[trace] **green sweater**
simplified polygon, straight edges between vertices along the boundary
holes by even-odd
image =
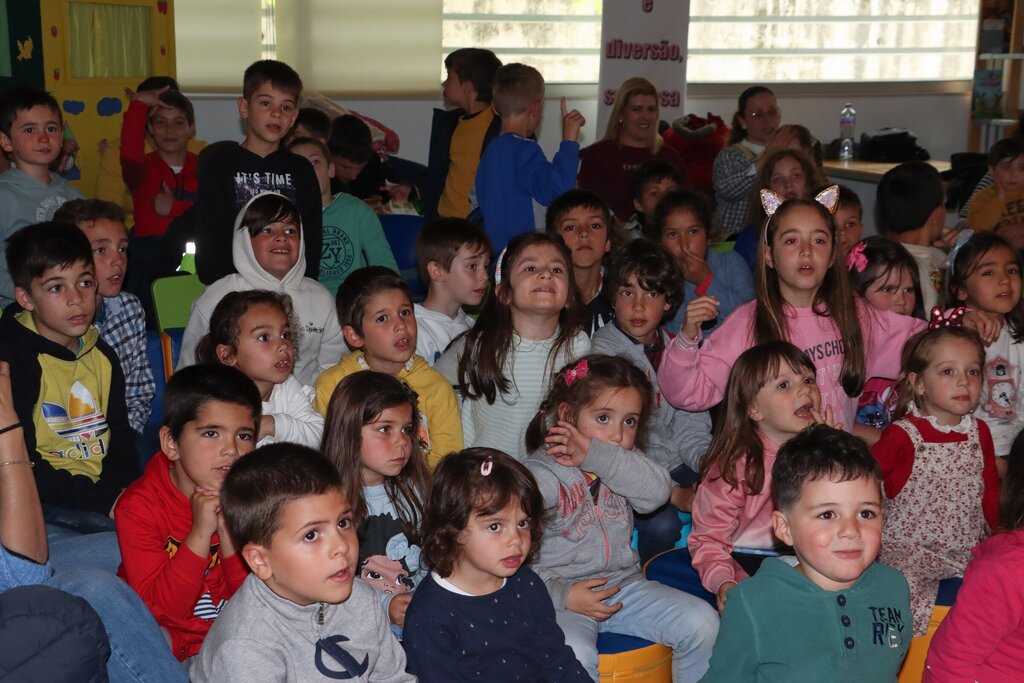
[[[350,273],[357,269],[370,265],[380,265],[398,272],[398,267],[378,217],[362,200],[345,193],[339,193],[330,204],[323,209],[323,242],[318,281],[334,295]]]
[[[894,682],[911,640],[912,626],[907,582],[901,573],[885,565],[874,563],[849,590],[837,592],[825,591],[782,560],[766,559],[757,574],[731,590],[707,673],[700,683],[773,683],[795,683],[825,681],[836,683]]]

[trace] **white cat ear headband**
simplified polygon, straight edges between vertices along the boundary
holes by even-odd
[[[767,244],[768,238],[767,225],[779,207],[786,201],[785,198],[769,189],[760,189],[761,204],[767,216],[763,232],[765,244]],[[830,214],[834,214],[838,206],[839,194],[839,185],[831,185],[820,192],[815,196],[815,200],[829,211]]]

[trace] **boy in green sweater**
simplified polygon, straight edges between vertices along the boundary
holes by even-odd
[[[779,539],[793,547],[798,562],[795,567],[779,559],[766,559],[757,574],[730,591],[707,674],[700,680],[704,683],[744,681],[755,682],[829,681],[833,683],[894,682],[911,641],[912,627],[907,580],[896,570],[875,562],[881,544],[882,508],[879,466],[862,440],[825,425],[812,426],[788,441],[780,450],[773,471],[772,492],[776,510],[773,514],[773,531]]]

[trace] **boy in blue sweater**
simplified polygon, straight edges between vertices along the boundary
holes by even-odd
[[[495,74],[492,90],[492,107],[501,120],[501,135],[487,146],[477,170],[475,191],[484,222],[484,228],[498,254],[513,236],[533,230],[535,226],[532,199],[545,206],[557,197],[575,186],[579,159],[579,131],[586,121],[578,110],[567,111],[564,97],[561,102],[562,140],[559,149],[550,163],[533,137],[540,124],[543,115],[544,81],[540,73],[532,67],[517,62],[500,67]]]

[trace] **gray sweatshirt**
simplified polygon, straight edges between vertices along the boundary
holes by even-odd
[[[647,425],[648,443],[645,454],[672,472],[684,464],[695,472],[700,472],[700,461],[709,447],[711,438],[711,420],[707,411],[691,412],[673,407],[661,394],[657,378],[657,368],[653,368],[644,350],[644,346],[625,335],[616,324],[609,324],[596,331],[591,340],[591,352],[626,358],[645,373],[655,389],[652,411]],[[672,341],[664,330],[658,330],[666,346]]]
[[[219,683],[269,681],[304,683],[311,681],[344,679],[353,683],[378,682],[382,683],[415,682],[416,676],[405,673],[406,656],[390,629],[389,621],[373,588],[356,578],[350,598],[341,604],[317,603],[304,607],[278,596],[254,575],[250,575],[224,608],[208,634],[198,655],[187,661],[192,683],[214,682]]]
[[[536,479],[547,511],[543,542],[533,569],[544,580],[556,609],[564,609],[569,590],[575,582],[593,578],[608,578],[608,585],[621,585],[642,579],[638,555],[632,550],[633,510],[644,513],[656,510],[669,499],[671,481],[668,471],[638,450],[626,451],[616,446],[593,439],[587,455],[581,467],[568,467],[559,464],[542,450],[532,453],[525,463]],[[596,504],[583,470],[600,477]]]

